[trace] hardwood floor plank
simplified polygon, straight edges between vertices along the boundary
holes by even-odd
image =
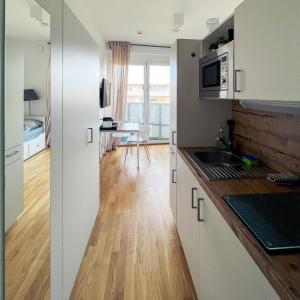
[[[71,299],[103,299],[150,300],[197,299],[183,252],[169,206],[169,147],[165,145],[150,146],[151,164],[147,163],[146,157],[142,150],[140,172],[136,168],[135,154],[129,155],[125,167],[123,163],[125,148],[120,148],[111,154],[107,155],[101,165],[101,209],[95,225],[71,295]],[[94,283],[89,285],[88,281]]]
[[[6,300],[24,299],[33,300],[50,299],[50,207],[49,203],[50,189],[50,150],[47,149],[24,162],[24,211],[19,217],[16,223],[9,230],[6,234],[5,241],[5,289]]]
[[[151,164],[147,164],[147,160],[142,148],[140,173],[136,168],[136,155],[129,155],[125,167],[123,163],[124,148],[120,148],[111,155],[107,156],[101,164],[101,207],[72,292],[71,299],[79,300],[105,300],[114,299],[139,300],[143,299],[150,300],[197,299],[169,206],[169,185],[168,181],[169,163],[168,146],[150,146]],[[31,300],[50,299],[50,223],[49,198],[50,152],[46,150],[25,162],[25,208],[17,223],[6,233],[6,299],[26,299]]]

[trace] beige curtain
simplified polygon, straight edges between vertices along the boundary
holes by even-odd
[[[129,61],[130,55],[130,43],[126,42],[109,42],[109,45],[112,52],[112,116],[114,120],[119,121],[124,121],[125,117],[126,102],[127,96],[128,72]],[[114,148],[119,144],[119,139],[113,138],[111,144],[110,148]]]

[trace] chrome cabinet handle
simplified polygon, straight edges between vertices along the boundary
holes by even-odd
[[[20,152],[16,150],[17,151],[15,151],[11,153],[6,155],[6,158],[9,158],[17,154],[18,153]]]
[[[241,90],[239,89],[237,89],[237,77],[238,75],[237,74],[242,72],[242,70],[239,69],[235,70],[234,76],[235,74],[234,79],[234,86],[235,84],[234,88],[235,92],[241,92]]]
[[[205,200],[202,198],[198,198],[198,211],[197,209],[198,213],[198,221],[200,222],[204,222],[203,216],[202,218],[201,216],[201,209],[200,205],[201,207],[201,202]]]
[[[94,139],[93,134],[93,128],[88,128],[88,129],[90,132],[90,137],[91,137],[89,141],[88,140],[88,144],[92,144]]]
[[[175,174],[176,170],[172,170],[172,183],[176,183],[176,180],[173,178],[175,178]]]
[[[197,188],[192,188],[192,195],[191,206],[194,210],[195,209],[197,208],[198,207],[194,205],[194,192],[197,191]]]
[[[172,145],[176,145],[175,141],[175,137],[176,131],[172,131]]]

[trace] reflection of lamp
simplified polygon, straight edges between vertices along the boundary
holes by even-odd
[[[31,117],[31,101],[35,100],[39,100],[39,96],[37,94],[34,89],[25,89],[24,92],[24,101],[29,101],[29,113]]]

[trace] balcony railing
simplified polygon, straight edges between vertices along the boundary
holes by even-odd
[[[150,129],[150,140],[168,140],[170,135],[169,130],[170,123],[169,122],[169,103],[155,102],[150,102],[149,105],[149,117],[148,117]],[[126,117],[126,121],[131,122],[144,123],[144,103],[128,102],[127,101]]]

